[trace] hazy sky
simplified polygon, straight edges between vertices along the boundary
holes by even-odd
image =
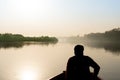
[[[0,0],[0,33],[19,33],[25,35],[32,35],[36,36],[40,35],[59,36],[67,36],[82,35],[93,32],[103,32],[120,26],[120,0]]]

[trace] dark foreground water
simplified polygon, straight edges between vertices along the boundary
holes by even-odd
[[[0,47],[0,80],[47,80],[52,77],[64,71],[66,68],[67,61],[69,57],[73,56],[73,49],[76,44],[77,43],[69,43],[63,42],[59,42],[55,44],[41,43],[34,43],[30,44],[28,43],[24,45],[22,44],[16,45],[16,43],[13,44],[15,45],[5,44],[7,45],[2,44]],[[119,45],[115,48],[116,47],[105,46],[89,45],[85,45],[85,52],[84,50],[85,55],[87,55],[93,58],[101,67],[101,69],[99,75],[103,80],[120,80],[120,55],[119,57],[120,52]]]

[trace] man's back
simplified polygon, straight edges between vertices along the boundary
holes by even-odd
[[[89,58],[88,56],[84,56],[80,58],[78,58],[75,56],[73,57],[71,57],[68,61],[67,68],[67,72],[69,78],[71,78],[67,80],[74,80],[78,79],[78,80],[82,79],[86,79],[88,80],[90,78],[90,72],[89,67],[91,63],[90,62],[89,60],[88,62]],[[88,78],[88,79],[87,79],[87,78]]]

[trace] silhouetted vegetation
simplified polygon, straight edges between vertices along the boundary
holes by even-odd
[[[84,36],[83,38],[88,41],[89,40],[93,42],[99,42],[112,43],[119,43],[120,41],[120,28],[117,28],[113,29],[109,31],[107,31],[103,33],[91,33]]]
[[[80,43],[78,42],[87,43],[95,43],[93,44],[102,43],[106,43],[104,44],[109,43],[120,43],[120,28],[117,28],[113,29],[109,31],[107,31],[103,33],[92,33],[84,35],[83,37],[75,36],[67,38],[66,37],[67,41],[75,43]]]
[[[75,44],[78,43],[93,47],[98,48],[103,48],[108,51],[113,52],[115,53],[120,52],[120,28],[114,28],[114,29],[107,31],[106,31],[102,33],[93,33],[87,34],[82,37],[78,36],[74,36],[66,38],[66,40],[67,42]]]
[[[16,34],[6,33],[4,34],[0,34],[0,48],[9,48],[13,47],[16,48],[20,48],[24,46],[25,45],[32,45],[30,44],[36,45],[34,44],[40,45],[38,44],[42,45],[45,45],[54,44],[58,42],[58,39],[55,37],[42,36],[40,37],[24,37],[24,36],[20,34]]]
[[[92,47],[103,48],[108,51],[113,52],[115,53],[120,52],[120,28],[115,28],[109,31],[103,32],[105,33],[92,33],[88,34],[81,38],[81,39],[84,43],[85,44],[86,44]]]
[[[22,35],[20,34],[16,34],[7,33],[3,34],[0,34],[0,48],[9,48],[13,47],[16,48],[20,48],[24,46],[25,45],[32,45],[30,44],[35,45],[37,44],[38,45],[45,45],[54,44],[58,42],[58,39],[55,37],[42,36],[40,37],[25,37]]]
[[[0,34],[0,42],[14,42],[27,41],[31,41],[44,42],[57,42],[59,40],[55,37],[42,36],[40,37],[24,37],[24,36],[20,34],[16,34],[7,33],[3,34]]]

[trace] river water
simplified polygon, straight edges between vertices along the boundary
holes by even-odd
[[[63,72],[66,68],[67,61],[69,58],[70,57],[74,55],[74,53],[73,49],[76,44],[79,44],[77,43],[59,42],[58,43],[52,44],[37,43],[29,44],[15,46],[11,45],[13,46],[8,45],[8,44],[4,46],[0,46],[0,80],[48,80],[54,76],[55,76]],[[101,68],[99,74],[100,77],[104,80],[120,80],[120,59],[120,55],[119,57],[120,52],[119,48],[114,48],[102,46],[92,46],[84,44],[83,44],[85,48],[84,54],[89,56],[93,59],[99,64]]]

